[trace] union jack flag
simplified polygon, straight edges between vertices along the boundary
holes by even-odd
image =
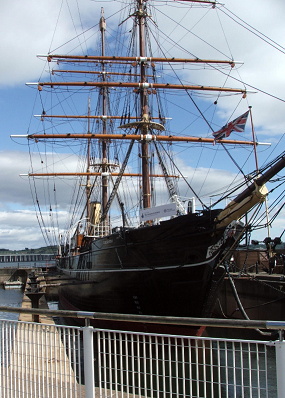
[[[214,139],[214,145],[217,140],[220,140],[224,138],[229,137],[232,131],[243,132],[244,132],[249,112],[248,110],[247,112],[232,121],[228,123],[218,131],[213,133]]]

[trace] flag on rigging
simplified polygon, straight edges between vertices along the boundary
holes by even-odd
[[[231,133],[232,131],[243,132],[244,132],[245,128],[245,125],[248,117],[249,111],[248,111],[232,121],[228,123],[218,131],[213,133],[214,139],[213,145],[214,144],[215,146],[216,141],[228,137]]]

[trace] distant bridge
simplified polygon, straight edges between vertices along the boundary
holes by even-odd
[[[0,263],[14,263],[25,262],[23,263],[30,262],[36,262],[34,263],[41,262],[50,262],[50,261],[54,262],[55,260],[55,255],[53,254],[13,254],[9,255],[0,255]]]
[[[12,280],[10,281],[17,280],[18,275],[25,284],[27,279],[28,273],[34,270],[45,269],[55,265],[55,254],[12,254],[10,255],[0,255],[0,284],[5,281]]]

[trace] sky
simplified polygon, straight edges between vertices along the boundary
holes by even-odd
[[[18,0],[8,1],[0,0],[1,8],[0,21],[1,49],[0,76],[0,183],[0,248],[19,250],[26,247],[33,248],[46,245],[41,235],[34,207],[32,186],[28,179],[20,176],[30,170],[30,159],[26,141],[19,139],[11,139],[10,136],[31,133],[32,120],[35,110],[35,89],[26,86],[26,82],[37,82],[43,72],[44,63],[35,56],[39,54],[45,54],[65,43],[69,46],[68,41],[85,28],[96,25],[103,5],[106,18],[122,7],[125,3],[108,1],[74,0]],[[222,10],[213,19],[209,13],[201,12],[202,25],[200,19],[190,19],[189,9],[178,10],[166,6],[166,2],[157,2],[156,16],[163,27],[163,31],[174,41],[180,44],[187,33],[186,29],[191,30],[206,41],[212,43],[212,47],[204,46],[193,36],[187,47],[191,53],[202,58],[217,57],[216,46],[220,49],[220,57],[231,55],[235,60],[243,63],[234,76],[248,83],[247,89],[257,94],[249,94],[244,104],[244,112],[250,104],[252,108],[257,141],[272,142],[271,147],[258,147],[260,164],[272,159],[284,150],[285,116],[285,51],[281,46],[285,46],[285,27],[284,23],[285,5],[284,0],[250,0],[250,6],[248,0],[224,0]],[[234,103],[232,99],[221,100],[217,111],[221,126],[230,118]],[[230,179],[236,170],[224,171],[222,163],[216,165],[218,172],[213,174],[212,183],[213,187]],[[285,213],[281,212],[277,220],[272,224],[271,237],[279,236],[283,232]],[[193,163],[188,163],[184,154],[177,160],[186,175],[191,175]],[[197,71],[196,83],[208,85],[212,85],[211,77],[202,71]],[[202,179],[207,171],[207,164],[200,164],[193,183]],[[173,18],[180,21],[179,28],[163,15],[169,10],[173,10]],[[228,80],[226,85],[240,87],[238,80]],[[261,240],[267,235],[267,231],[261,231],[254,237]],[[59,218],[64,219],[66,208],[59,212]],[[217,76],[217,83],[225,83],[225,78]],[[171,54],[171,43],[165,44]],[[63,189],[60,195],[63,200],[66,193]],[[114,31],[116,25],[110,25],[110,32]],[[205,99],[204,108],[208,106],[209,100]],[[246,22],[250,31],[242,26]]]

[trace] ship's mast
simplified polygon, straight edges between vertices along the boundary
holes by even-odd
[[[253,107],[249,106],[250,115],[252,130],[252,134],[254,145],[254,150],[256,166],[257,175],[259,176],[259,170],[257,154],[256,145],[256,141],[254,128],[253,121],[252,112],[252,108]],[[267,222],[267,230],[268,238],[270,238],[270,229],[269,216],[268,209],[267,196],[266,196],[264,201],[265,205],[266,218]],[[271,243],[270,241],[268,245],[269,251],[268,249],[269,258],[271,258],[273,256]]]
[[[149,168],[149,152],[148,143],[144,140],[141,145],[142,167],[142,186],[143,204],[143,208],[150,208],[150,191]],[[141,60],[145,55],[144,26],[145,21],[144,6],[144,0],[138,0],[138,9],[137,14],[139,29],[139,44],[140,54]],[[140,95],[141,109],[141,113],[142,121],[148,122],[148,99],[147,92],[146,88],[141,88]],[[142,84],[146,83],[146,71],[145,62],[141,61],[140,66],[140,81]],[[143,124],[141,128],[141,134],[147,134],[148,127]]]
[[[92,140],[88,139],[87,144],[87,173],[88,173],[87,177],[86,188],[86,197],[87,201],[86,206],[86,216],[88,221],[90,221],[90,193],[91,189],[90,178],[90,147],[91,141]],[[90,134],[90,118],[88,118],[88,134]],[[89,97],[88,108],[88,114],[90,117],[90,99]]]
[[[108,177],[106,176],[107,168],[107,141],[105,138],[102,142],[102,211],[104,214],[108,200]],[[106,24],[104,16],[104,11],[102,6],[101,11],[101,16],[99,26],[100,26],[101,36],[102,56],[105,56],[105,36]],[[104,85],[102,88],[102,114],[106,116],[107,100],[107,89]],[[106,63],[102,62],[102,79],[104,83],[106,79],[105,70],[105,64]],[[102,133],[105,135],[106,133],[106,119],[102,119],[103,125]]]

